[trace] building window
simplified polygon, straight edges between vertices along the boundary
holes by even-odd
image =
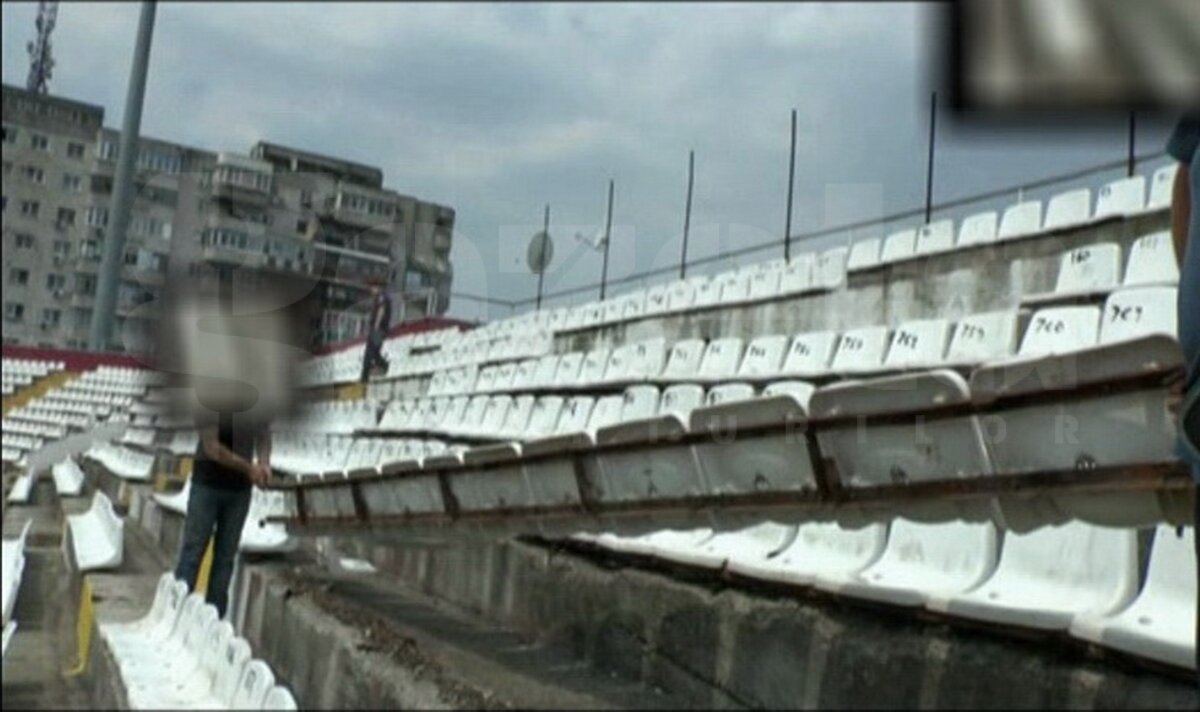
[[[34,236],[29,233],[17,233],[15,236],[15,247],[19,249],[31,249],[34,244]]]
[[[20,286],[28,285],[29,276],[29,272],[27,269],[19,268],[12,268],[9,272],[9,279],[11,283]]]
[[[64,288],[66,283],[65,275],[55,273],[51,273],[46,275],[46,288],[48,291],[52,291]]]
[[[49,139],[45,135],[37,134],[31,134],[31,145],[33,149],[48,152],[50,149]]]
[[[64,208],[59,208],[58,211],[56,223],[58,227],[73,227],[76,222],[76,212],[74,209]]]
[[[44,178],[45,178],[43,169],[32,165],[27,165],[21,167],[21,174],[23,178],[31,182],[39,184],[44,184]]]
[[[124,264],[127,266],[133,266],[137,264],[137,254],[136,250],[127,250],[124,254]]]
[[[54,327],[58,326],[61,320],[61,309],[45,308],[42,312],[42,318],[41,323],[43,327]]]
[[[78,292],[86,296],[90,296],[94,295],[96,287],[96,278],[92,275],[78,275],[76,278],[76,287]]]
[[[5,305],[5,319],[9,322],[20,322],[23,320],[24,312],[24,304],[13,302],[7,302]]]
[[[70,253],[70,242],[63,240],[55,240],[53,244],[53,254],[57,257],[67,257]]]
[[[108,223],[108,208],[99,206],[93,206],[88,208],[86,219],[88,225],[94,227],[106,227]]]
[[[63,174],[62,179],[62,186],[63,190],[74,192],[81,192],[81,176],[70,174]]]
[[[115,142],[109,141],[103,141],[97,145],[98,156],[101,160],[110,161],[115,160],[118,152],[118,146]]]
[[[84,144],[73,142],[69,142],[67,148],[67,155],[69,158],[79,160],[83,158],[85,149]]]
[[[22,201],[21,206],[21,215],[24,217],[36,219],[39,215],[40,211],[40,205],[38,201]]]
[[[3,143],[12,145],[17,142],[18,131],[15,127],[3,126]]]

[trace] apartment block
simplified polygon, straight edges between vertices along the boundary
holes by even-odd
[[[169,279],[215,280],[217,265],[314,279],[320,294],[321,317],[312,326],[316,345],[361,336],[367,323],[367,284],[379,282],[393,299],[395,320],[443,314],[448,307],[452,272],[449,259],[455,211],[387,189],[379,168],[266,142],[256,143],[247,154],[209,151],[144,136],[140,138],[134,183],[135,191],[116,309],[115,350],[136,350],[153,333],[154,305]],[[86,348],[104,242],[107,236],[120,132],[103,126],[104,108],[4,85],[3,279],[5,343],[67,348]]]

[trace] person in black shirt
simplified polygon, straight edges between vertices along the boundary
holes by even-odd
[[[366,382],[370,374],[377,368],[382,369],[386,373],[389,363],[382,353],[382,344],[390,328],[391,314],[391,304],[388,298],[376,284],[372,284],[370,290],[372,299],[371,312],[360,381]]]
[[[231,418],[219,425],[207,422],[201,424],[200,439],[195,456],[183,535],[175,575],[193,590],[209,537],[213,537],[213,559],[205,598],[224,617],[228,601],[228,590],[244,524],[249,511],[253,486],[265,485],[270,477],[271,438],[269,428],[236,427]]]

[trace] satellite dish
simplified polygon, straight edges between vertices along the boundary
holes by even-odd
[[[548,267],[552,260],[554,250],[552,241],[548,233],[544,231],[539,231],[532,238],[527,249],[527,263],[532,273],[540,274]]]

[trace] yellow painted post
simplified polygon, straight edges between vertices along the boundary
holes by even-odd
[[[193,458],[189,456],[187,457],[181,457],[179,462],[178,473],[186,480],[191,474],[193,467]]]
[[[94,620],[94,614],[90,581],[85,576],[82,585],[77,624],[77,640],[76,663],[74,667],[64,672],[66,677],[77,677],[85,672],[90,655],[90,645]]]
[[[202,595],[206,594],[214,556],[214,540],[210,536],[197,576],[196,583],[193,590],[197,593]]]

